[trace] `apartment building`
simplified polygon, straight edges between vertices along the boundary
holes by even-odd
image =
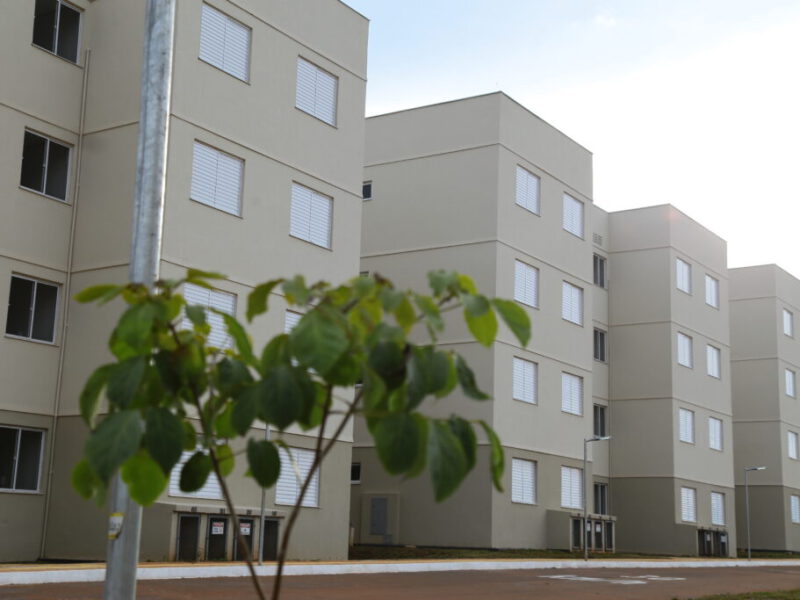
[[[139,110],[139,87],[144,31],[144,3],[119,0],[41,0],[6,2],[0,24],[0,58],[8,85],[0,86],[0,198],[0,297],[8,298],[0,347],[4,393],[0,401],[0,562],[45,559],[99,559],[105,555],[106,511],[80,499],[70,488],[70,472],[82,453],[86,430],[78,415],[78,396],[88,373],[111,357],[105,345],[121,304],[100,308],[77,305],[69,298],[88,285],[127,280]],[[189,267],[221,271],[229,277],[214,290],[184,289],[189,300],[243,316],[247,291],[268,278],[301,272],[310,280],[341,281],[358,273],[360,242],[354,223],[360,222],[363,155],[367,20],[338,0],[244,2],[239,0],[182,0],[178,2],[161,274],[177,278]],[[143,514],[142,560],[235,558],[230,520],[214,480],[196,494],[180,493],[175,476],[166,494]],[[351,459],[349,431],[321,469],[298,526],[292,553],[296,558],[345,558],[347,550],[349,491],[342,482]],[[258,523],[261,494],[240,463],[230,481],[244,534],[253,545],[263,527],[266,557],[273,555],[282,523],[298,491],[290,470],[266,496],[268,521]],[[262,343],[291,324],[277,296],[271,312],[254,323],[254,341]],[[311,439],[295,430],[282,435],[302,469],[308,469]],[[217,322],[215,334],[225,344],[225,333]]]
[[[430,268],[454,269],[470,274],[484,293],[515,299],[528,310],[534,334],[528,348],[520,348],[505,329],[488,350],[476,344],[455,317],[441,343],[466,355],[480,383],[495,400],[478,404],[457,396],[425,406],[433,415],[460,413],[492,423],[504,444],[507,466],[503,493],[492,490],[486,471],[487,449],[482,444],[476,469],[452,498],[437,506],[424,477],[406,481],[384,475],[366,433],[356,425],[351,510],[357,542],[492,547],[582,548],[581,519],[587,497],[587,542],[592,549],[729,555],[735,552],[734,500],[725,243],[670,205],[609,214],[592,203],[592,159],[587,150],[503,94],[497,93],[368,118],[362,242],[362,270],[379,272],[408,287],[421,287]]]
[[[800,552],[800,454],[798,439],[800,432],[800,409],[797,390],[797,374],[800,367],[800,347],[798,343],[795,316],[800,314],[800,281],[776,265],[761,265],[730,270],[730,297],[732,350],[731,365],[733,388],[733,424],[738,526],[744,544],[746,533],[745,472],[747,468],[751,525],[751,546],[757,549]]]

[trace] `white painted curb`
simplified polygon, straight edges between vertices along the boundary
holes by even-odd
[[[310,563],[286,565],[284,571],[287,576],[306,575],[374,574],[464,571],[572,569],[600,569],[605,568],[628,569],[723,568],[742,567],[800,567],[800,560],[691,560],[640,560],[636,561],[595,559],[587,562],[580,560],[527,560],[459,561],[347,563],[323,564]],[[105,576],[105,566],[94,568],[0,571],[0,586],[40,584],[48,583],[93,582],[103,581]],[[137,580],[155,580],[201,578],[246,577],[250,575],[245,565],[198,566],[153,567],[139,566]],[[256,573],[261,576],[271,576],[275,574],[276,566],[256,566]]]

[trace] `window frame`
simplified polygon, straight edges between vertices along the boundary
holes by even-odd
[[[373,180],[362,181],[362,201],[370,201],[373,199],[372,190]],[[367,197],[365,194],[365,190],[368,186],[369,190],[369,194]]]
[[[535,215],[541,216],[541,178],[530,170],[518,164],[516,166],[515,193],[515,204]],[[530,207],[530,200],[528,190],[532,180],[535,184],[535,190],[534,207]],[[525,193],[521,197],[520,182],[522,177],[526,186]]]
[[[724,493],[712,491],[710,493],[711,515],[711,524],[715,526],[726,526],[725,496]],[[719,511],[721,515],[721,521],[715,520],[715,500],[719,500]]]
[[[563,192],[562,209],[562,229],[578,238],[583,240],[585,236],[585,203],[566,192]],[[569,201],[572,201],[573,205],[579,213],[579,221],[578,228],[579,232],[572,229],[572,223],[568,222],[567,216],[568,216],[567,206]]]
[[[582,327],[584,324],[584,289],[565,280],[562,280],[562,319],[566,321]],[[577,312],[574,310],[577,304]]]
[[[57,341],[59,336],[58,326],[62,300],[61,295],[61,284],[39,279],[33,277],[12,272],[9,281],[9,290],[8,303],[10,306],[11,296],[11,285],[10,280],[14,278],[30,281],[34,283],[34,290],[31,298],[30,315],[30,319],[28,323],[28,335],[24,336],[8,333],[8,312],[6,322],[4,335],[8,338],[50,345],[57,345]],[[47,285],[56,289],[56,299],[53,314],[53,335],[52,340],[45,340],[31,337],[34,326],[34,322],[36,302],[39,284]]]
[[[608,425],[608,408],[606,405],[598,404],[593,404],[593,435],[600,437],[604,437],[608,435],[609,428]],[[597,427],[599,423],[600,427]]]
[[[191,177],[189,195],[189,199],[202,205],[236,217],[243,218],[243,204],[246,161],[242,158],[208,144],[197,139],[194,139],[192,147],[192,160]],[[217,187],[216,183],[213,203],[207,202],[194,197],[195,179],[196,150],[199,145],[214,153],[216,161],[215,178],[215,182],[219,181],[219,156],[221,155],[234,160],[240,164],[237,199],[237,211],[233,212],[220,206],[217,194]]]
[[[794,460],[800,460],[800,436],[797,432],[793,431],[787,431],[787,455],[789,459]]]
[[[537,491],[538,466],[537,461],[529,459],[525,459],[517,457],[512,457],[511,462],[511,502],[515,504],[532,505],[538,504],[538,489]],[[529,500],[525,497],[524,490],[521,490],[521,496],[516,493],[523,482],[519,481],[515,487],[517,469],[514,467],[518,465],[520,469],[525,468],[530,470],[529,475],[531,479],[531,496]]]
[[[681,518],[682,522],[693,523],[697,523],[697,492],[696,488],[681,486]],[[691,498],[691,506],[687,505],[687,498]]]
[[[708,444],[710,449],[722,452],[724,449],[724,424],[723,420],[716,417],[708,417],[708,429],[709,439]],[[718,441],[718,445],[714,445],[715,439]]]
[[[719,280],[712,276],[706,273],[704,278],[705,286],[705,304],[715,309],[719,309],[720,303]],[[713,292],[712,302],[709,302],[709,291]],[[713,282],[710,289],[709,286],[709,282]]]
[[[790,519],[793,524],[800,524],[800,495],[790,494]]]
[[[797,390],[796,383],[797,379],[795,370],[784,367],[784,391],[785,395],[792,398],[796,398],[797,394]]]
[[[562,508],[575,509],[583,509],[584,498],[583,489],[585,482],[585,475],[582,468],[578,467],[572,467],[561,464],[560,495],[560,505]],[[576,481],[578,482],[577,491],[579,499],[577,503],[572,503],[571,499],[575,497],[573,488]],[[564,488],[565,479],[569,479],[569,489]],[[568,474],[568,478],[565,478],[565,473]]]
[[[678,419],[679,441],[685,443],[693,445],[696,443],[695,424],[695,412],[687,408],[679,407],[678,414]]]
[[[564,413],[577,416],[583,416],[584,412],[583,406],[584,402],[584,377],[563,371],[562,376],[561,411]],[[573,383],[577,382],[578,393],[577,400],[577,411],[570,410],[573,400],[570,394],[569,400],[565,394],[567,381],[571,382],[569,385],[571,395],[573,387]]]
[[[65,204],[71,205],[70,192],[70,183],[72,179],[73,160],[72,151],[74,146],[63,141],[29,128],[25,128],[23,138],[23,149],[20,164],[20,175],[19,188],[24,190],[59,202]],[[22,183],[22,171],[24,159],[24,153],[25,135],[29,134],[44,139],[46,143],[44,154],[44,163],[42,166],[42,190],[38,190]],[[49,164],[50,144],[52,143],[67,149],[67,164],[65,176],[65,193],[63,199],[46,192],[47,186],[47,177]]]
[[[593,330],[593,360],[606,364],[608,360],[607,331],[596,327]]]
[[[512,399],[527,404],[538,405],[538,365],[536,362],[522,358],[518,356],[512,356]],[[519,396],[524,396],[524,392],[517,396],[516,373],[518,363],[522,363],[521,367],[524,369],[530,366],[532,378],[532,386],[530,396],[530,400]],[[525,373],[523,373],[523,388],[525,387],[524,383]]]
[[[198,60],[244,83],[249,84],[251,76],[252,62],[253,28],[206,2],[202,2],[201,7],[198,48],[197,55]],[[223,59],[222,64],[217,64],[213,62],[207,57],[202,57],[203,45],[203,16],[206,8],[218,14],[226,20],[226,23],[231,22],[247,30],[247,46],[246,57],[247,65],[245,77],[241,77],[237,74],[226,69],[224,60],[227,37],[223,37],[222,43]]]
[[[306,242],[315,246],[329,251],[333,251],[334,215],[334,197],[323,193],[308,186],[293,180],[291,183],[289,212],[289,237]],[[309,233],[307,238],[300,235],[300,232],[293,232],[292,222],[292,218],[295,207],[295,188],[301,188],[310,192],[309,219]],[[311,227],[314,218],[313,203],[315,195],[327,200],[329,208],[328,217],[327,245],[320,244],[312,240]]]
[[[686,368],[693,369],[694,365],[693,354],[693,337],[679,331],[676,332],[677,358],[677,364]],[[688,353],[687,357],[688,364],[682,360],[682,340],[688,340],[684,343],[688,344]]]
[[[53,50],[36,43],[32,38],[31,45],[76,66],[81,66],[80,61],[83,36],[83,18],[84,10],[81,8],[69,2],[62,0],[54,0],[57,6],[55,24],[53,28]],[[62,5],[74,11],[78,16],[78,26],[75,61],[68,57],[58,53],[58,47],[59,29],[61,18],[61,7]],[[34,22],[36,18],[35,5],[34,5]]]
[[[362,480],[362,462],[351,462],[351,467],[350,484],[353,485],[357,484],[361,484]],[[358,478],[353,478],[354,470],[357,470],[358,474]]]
[[[679,257],[676,257],[676,289],[689,295],[693,295],[692,276],[692,264]],[[682,287],[684,276],[682,269],[685,265],[685,282],[686,288]]]
[[[539,269],[536,267],[516,258],[514,264],[514,277],[513,281],[514,295],[514,300],[519,303],[532,308],[539,308]],[[533,280],[533,294],[532,303],[528,303],[527,298],[522,298],[517,295],[518,284],[517,277],[519,272],[518,265],[520,265],[525,275],[525,282],[523,282],[524,289],[527,290],[527,284],[528,276],[532,274]]]
[[[609,515],[609,484],[606,482],[593,482],[593,502],[594,514],[605,515]]]
[[[42,478],[45,444],[45,438],[46,430],[36,428],[14,425],[0,424],[0,428],[17,431],[14,453],[12,457],[12,465],[11,481],[13,486],[17,485],[19,462],[19,453],[22,440],[22,432],[27,431],[39,434],[39,452],[37,465],[36,484],[36,489],[23,489],[15,487],[0,487],[0,493],[31,494],[42,494]]]
[[[339,95],[340,77],[301,55],[298,55],[295,71],[295,108],[303,113],[308,115],[334,128],[338,128],[339,102]],[[313,113],[298,105],[297,96],[299,82],[300,80],[298,76],[300,69],[301,62],[306,63],[315,69],[315,76],[320,73],[330,76],[334,80],[333,117],[331,122],[320,116],[320,112],[315,102]],[[315,97],[317,90],[316,77],[315,79]]]
[[[784,335],[791,338],[794,338],[794,313],[785,308],[782,308],[782,327]]]
[[[608,262],[607,258],[597,253],[593,253],[593,284],[603,289],[607,289],[608,277],[607,278]]]
[[[722,349],[711,344],[706,344],[706,372],[708,376],[721,380],[722,356]],[[716,367],[715,372],[713,372],[712,367]]]

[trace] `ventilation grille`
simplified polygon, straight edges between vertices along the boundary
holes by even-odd
[[[593,233],[593,241],[595,245],[602,246],[603,244],[603,239],[602,235],[595,233]]]

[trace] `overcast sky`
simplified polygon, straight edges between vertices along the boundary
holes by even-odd
[[[800,278],[800,37],[800,0],[424,0],[345,0],[371,20],[367,104],[368,115],[502,90],[594,153],[594,201],[606,211],[666,203],[674,205],[728,241],[729,267],[775,262]]]

